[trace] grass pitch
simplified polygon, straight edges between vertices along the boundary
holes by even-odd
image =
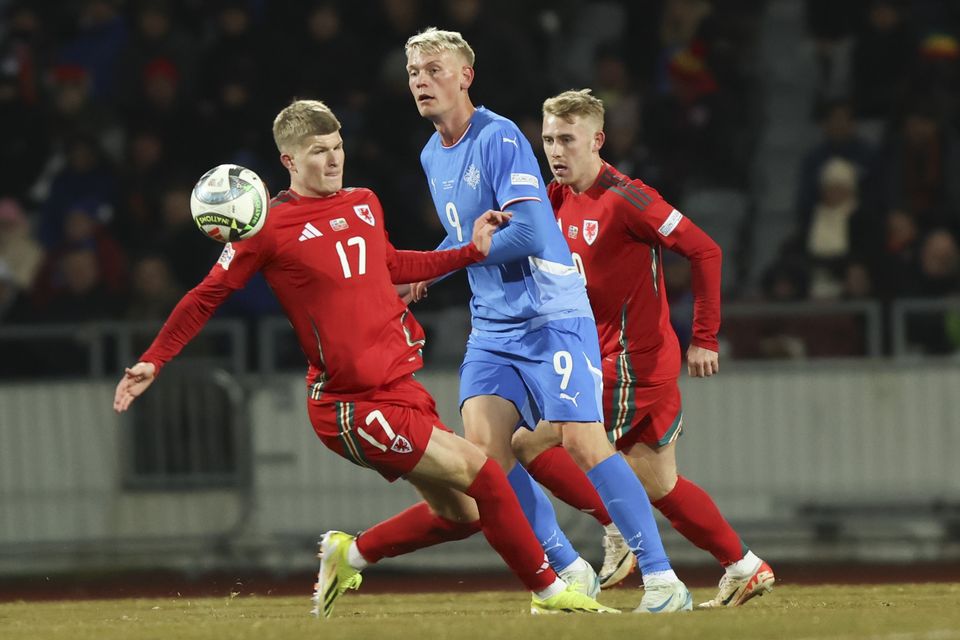
[[[696,638],[745,640],[749,638],[844,639],[876,638],[894,640],[922,639],[937,640],[960,639],[960,584],[930,583],[869,586],[777,586],[772,594],[752,601],[743,608],[652,616],[630,615],[579,615],[529,616],[529,597],[520,592],[501,592],[367,595],[349,592],[338,602],[333,618],[323,621],[311,618],[309,597],[240,596],[223,598],[179,598],[37,602],[0,603],[0,636],[5,640],[69,639],[74,640],[206,639],[247,640],[295,639],[352,640],[407,638],[427,639],[532,638],[643,638],[647,639]],[[639,602],[640,592],[634,589],[615,589],[600,596],[604,603],[628,611]],[[695,589],[695,602],[713,596],[712,590]]]

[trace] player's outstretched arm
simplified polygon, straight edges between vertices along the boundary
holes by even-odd
[[[489,210],[475,220],[471,243],[485,256],[489,253],[492,237],[497,228],[507,222],[513,215],[508,212]],[[455,272],[450,272],[437,278],[405,284],[399,284],[395,285],[399,296],[405,304],[415,303],[427,297],[429,287]]]
[[[121,413],[127,410],[135,399],[145,392],[156,378],[156,368],[154,364],[149,362],[138,362],[132,367],[125,369],[124,375],[119,382],[116,389],[113,407],[116,412]]]

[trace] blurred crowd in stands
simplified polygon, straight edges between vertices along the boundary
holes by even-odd
[[[960,3],[886,0],[851,1],[807,0],[808,31],[814,44],[820,79],[812,105],[822,132],[821,140],[805,154],[796,188],[797,232],[784,247],[779,261],[765,274],[764,291],[774,299],[849,299],[941,296],[960,292],[960,140],[957,135],[960,107]]]
[[[294,97],[324,99],[340,117],[347,151],[346,184],[373,187],[385,206],[391,238],[398,247],[430,249],[442,235],[423,182],[418,153],[433,128],[419,116],[407,90],[403,45],[407,37],[429,25],[461,31],[478,53],[473,99],[518,122],[537,150],[542,99],[567,88],[591,87],[607,104],[605,159],[659,189],[673,203],[696,189],[719,187],[750,192],[753,153],[764,126],[757,42],[766,0],[648,0],[637,2],[462,0],[374,0],[370,2],[278,0],[0,0],[0,324],[118,319],[158,320],[209,271],[221,247],[199,234],[190,217],[188,198],[196,178],[214,165],[231,161],[256,170],[274,193],[288,184],[270,133],[273,115]],[[821,72],[811,115],[822,125],[822,139],[809,148],[797,179],[796,232],[747,294],[773,300],[938,296],[960,292],[960,147],[954,130],[960,121],[960,3],[944,1],[806,0],[809,41]],[[257,280],[229,301],[223,313],[246,317],[279,312],[264,282]],[[465,302],[466,286],[444,286],[431,293],[427,309]]]

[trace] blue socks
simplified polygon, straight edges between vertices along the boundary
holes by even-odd
[[[615,453],[587,472],[587,476],[593,484],[607,509],[610,516],[623,536],[628,545],[637,557],[642,574],[673,569],[663,547],[650,502],[642,485],[630,467],[620,454]]]
[[[543,547],[552,568],[558,573],[576,561],[579,556],[559,526],[553,505],[540,486],[534,481],[521,464],[517,463],[507,475],[508,480],[534,533]],[[647,502],[646,511],[650,512],[650,506]]]

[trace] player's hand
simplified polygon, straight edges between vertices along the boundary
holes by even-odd
[[[709,377],[719,372],[719,355],[717,352],[694,345],[688,347],[687,356],[688,374],[692,377]]]
[[[397,293],[403,303],[408,305],[412,303],[418,302],[427,296],[427,288],[430,283],[424,281],[408,284],[395,285]]]
[[[476,219],[473,230],[472,242],[483,255],[488,255],[492,240],[492,236],[498,227],[507,222],[512,217],[511,213],[491,210],[489,210]]]
[[[142,394],[154,381],[157,369],[153,363],[145,362],[138,362],[132,367],[125,369],[125,374],[118,384],[115,393],[113,407],[116,412],[121,413],[127,410],[134,400]]]

